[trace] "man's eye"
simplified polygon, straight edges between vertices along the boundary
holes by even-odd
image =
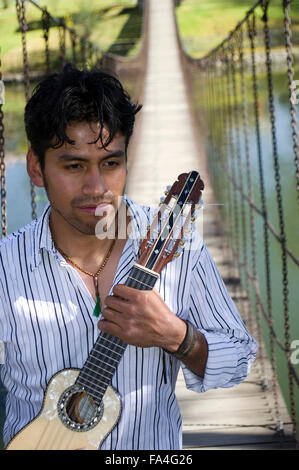
[[[109,167],[119,166],[119,162],[115,161],[106,161],[104,164],[104,166]]]
[[[65,167],[67,169],[76,169],[81,168],[81,165],[79,164],[70,164]]]

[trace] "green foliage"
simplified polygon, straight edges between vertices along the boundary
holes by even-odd
[[[94,43],[101,51],[109,50],[112,44],[117,43],[120,35],[120,42],[126,42],[126,46],[116,52],[127,56],[138,42],[141,36],[142,12],[137,5],[137,0],[101,0],[101,2],[94,0],[87,2],[83,0],[74,0],[68,3],[61,0],[47,0],[47,11],[58,20],[64,20],[69,27],[75,29],[77,33]],[[16,13],[15,2],[9,2],[8,7],[0,10],[0,50],[3,72],[22,72],[22,57],[21,34]],[[26,39],[29,58],[30,70],[39,70],[44,68],[45,60],[45,46],[41,18],[41,12],[32,4],[26,1],[26,12],[27,28]],[[49,39],[49,45],[52,67],[56,66],[59,60],[59,37],[57,25],[52,20],[50,24]],[[66,36],[67,58],[71,58],[71,42],[68,32]],[[45,6],[40,2],[41,7]]]
[[[195,57],[200,57],[218,45],[236,27],[237,23],[243,19],[247,11],[256,3],[252,0],[190,0],[183,0],[176,9],[176,15],[180,34],[186,51],[191,55]],[[269,9],[269,23],[270,29],[274,31],[283,29],[283,17],[282,0],[270,0]],[[291,16],[293,33],[295,38],[299,38],[299,2],[293,1],[291,5]],[[256,8],[257,19],[260,20],[263,14],[261,6]],[[294,39],[294,43],[299,42]]]

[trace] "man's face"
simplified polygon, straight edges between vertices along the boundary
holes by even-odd
[[[67,126],[66,132],[70,139],[76,142],[72,145],[67,143],[57,149],[47,149],[45,156],[45,165],[43,173],[43,182],[52,208],[53,218],[56,222],[66,222],[79,232],[88,235],[95,235],[95,227],[101,216],[108,213],[116,214],[120,199],[124,192],[127,173],[125,151],[125,138],[121,133],[117,133],[109,145],[104,149],[100,140],[93,144],[99,134],[100,124],[94,123],[82,122]],[[105,142],[107,135],[103,130],[103,142]]]

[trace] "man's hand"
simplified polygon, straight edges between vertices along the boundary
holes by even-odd
[[[119,284],[114,286],[113,291],[113,296],[108,296],[105,300],[105,307],[103,313],[103,319],[98,322],[99,329],[107,333],[118,337],[127,344],[142,347],[152,347],[154,346],[163,348],[170,352],[176,352],[186,335],[186,326],[185,322],[172,313],[158,292],[154,289],[150,291],[142,291],[123,285]],[[183,358],[182,362],[194,372],[197,376],[204,377],[205,369],[208,356],[208,345],[204,335],[198,331],[198,337],[194,347],[189,355]]]
[[[118,337],[127,344],[143,347],[151,347],[155,346],[164,348],[171,352],[176,351],[184,339],[186,332],[186,323],[172,313],[160,295],[155,289],[148,291],[142,291],[123,285],[119,284],[114,286],[113,291],[113,296],[106,297],[105,302],[105,307],[103,311],[103,319],[98,322],[99,329],[107,333]]]

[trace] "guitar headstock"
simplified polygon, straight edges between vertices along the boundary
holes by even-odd
[[[159,274],[163,267],[175,257],[179,256],[179,247],[184,244],[184,237],[190,228],[195,219],[195,214],[197,207],[201,206],[201,197],[204,184],[198,172],[192,171],[193,172],[181,174],[171,187],[167,187],[165,198],[161,198],[159,210],[152,223],[148,228],[148,232],[141,245],[138,264]]]

